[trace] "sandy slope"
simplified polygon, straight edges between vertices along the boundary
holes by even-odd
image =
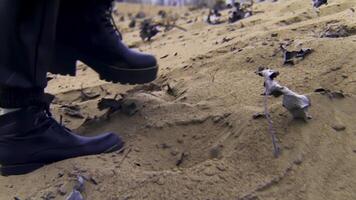
[[[120,154],[116,153],[71,159],[50,165],[27,175],[12,177],[0,177],[0,199],[12,199],[16,196],[21,199],[66,199],[59,191],[69,194],[78,174],[95,179],[85,183],[84,196],[89,200],[105,199],[112,200],[137,199],[241,199],[245,200],[270,199],[302,199],[319,200],[330,199],[347,200],[356,198],[356,89],[355,85],[356,79],[356,30],[356,14],[349,8],[356,8],[355,0],[332,0],[328,6],[322,8],[319,17],[311,9],[309,0],[281,0],[276,3],[262,3],[255,6],[256,15],[237,23],[209,26],[202,22],[202,10],[192,12],[178,23],[189,30],[185,32],[176,29],[158,36],[150,43],[141,43],[137,31],[123,29],[126,42],[156,55],[161,66],[160,77],[153,85],[136,87],[115,85],[98,81],[97,76],[89,69],[81,64],[78,70],[78,78],[56,77],[51,81],[48,90],[58,95],[54,107],[57,116],[64,113],[59,106],[72,103],[80,106],[84,117],[99,116],[97,120],[81,125],[85,119],[76,119],[64,115],[66,124],[84,134],[89,135],[105,131],[117,131],[127,142],[125,151]],[[262,111],[262,79],[253,73],[260,66],[268,66],[281,71],[279,81],[292,89],[309,95],[312,101],[311,114],[314,118],[307,123],[293,120],[281,105],[281,99],[271,98],[271,111],[282,152],[278,160],[273,157],[271,143],[265,119],[251,119],[254,113]],[[122,112],[115,113],[109,120],[101,116],[106,111],[97,111],[96,104],[101,97],[111,97],[123,92],[127,102],[135,102],[139,109],[132,117]],[[293,66],[283,66],[282,54],[278,50],[280,44],[286,44],[291,51],[304,47],[313,48],[314,52],[304,60],[299,61]],[[330,25],[348,25],[350,36],[339,38],[319,38],[320,34]],[[313,91],[321,87],[335,91],[344,91],[346,98],[333,98]],[[80,87],[100,96],[92,100],[80,99]],[[139,8],[124,4],[121,9],[129,12]],[[150,7],[150,12],[155,13],[159,8]],[[347,128],[341,131],[334,130],[338,126]],[[194,21],[197,17],[197,22],[187,23],[190,19]],[[167,83],[172,89],[167,92]],[[185,11],[180,10],[182,17]]]

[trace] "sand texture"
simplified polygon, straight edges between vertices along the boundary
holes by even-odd
[[[79,64],[76,78],[51,75],[48,91],[56,95],[52,110],[57,119],[62,114],[64,124],[84,135],[94,135],[101,132],[112,131],[119,133],[127,143],[123,152],[70,159],[49,165],[27,175],[7,177],[0,177],[0,200],[17,198],[21,200],[64,199],[70,194],[78,175],[85,177],[83,195],[86,200],[181,200],[185,199],[204,200],[347,200],[356,199],[356,23],[356,0],[330,0],[329,5],[321,7],[319,15],[314,11],[309,0],[281,0],[275,3],[267,2],[255,4],[253,16],[232,24],[208,25],[203,20],[209,10],[167,9],[180,15],[177,24],[188,31],[176,29],[160,33],[149,42],[141,42],[138,28],[129,29],[127,13],[142,10],[154,16],[162,8],[149,6],[145,7],[121,4],[119,10],[125,17],[125,22],[117,22],[124,35],[124,40],[128,45],[153,54],[157,57],[160,67],[159,78],[153,83],[141,86],[120,85],[99,81],[98,76],[87,66]],[[263,79],[254,73],[260,65],[280,71],[278,81],[292,90],[309,96],[312,103],[310,110],[311,119],[307,122],[293,120],[287,110],[282,107],[282,98],[269,97],[269,108],[282,154],[274,159],[267,121],[262,117],[254,120],[253,115],[263,111]],[[293,65],[284,65],[280,44],[291,50],[298,50],[302,48],[312,48],[313,52],[303,59],[296,59]],[[107,110],[99,111],[96,104],[103,98],[114,98],[122,99],[124,108],[108,116]],[[322,88],[327,92],[314,92]],[[227,18],[224,10],[223,19]]]

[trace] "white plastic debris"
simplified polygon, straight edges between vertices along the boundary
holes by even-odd
[[[308,114],[308,109],[311,105],[310,99],[306,96],[304,95],[300,95],[292,91],[285,87],[282,90],[283,95],[284,93],[283,100],[283,105],[292,115],[294,119],[301,119],[306,120],[311,118]]]
[[[81,193],[83,191],[84,187],[84,178],[78,174],[77,179],[72,192],[70,193],[66,199],[67,200],[84,200],[84,199]]]
[[[82,195],[79,191],[74,189],[66,199],[67,200],[84,200],[84,199]]]
[[[271,69],[265,68],[260,68],[257,73],[265,78],[264,86],[265,86],[266,95],[270,95],[277,96],[283,95],[283,105],[292,115],[294,119],[301,119],[306,120],[311,118],[308,114],[308,109],[311,105],[311,101],[310,100],[307,96],[298,94],[295,92],[284,86],[281,86],[278,82],[274,80],[279,74],[279,72]]]

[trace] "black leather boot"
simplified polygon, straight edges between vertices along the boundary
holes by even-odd
[[[50,113],[45,109],[38,106],[31,106],[15,112],[0,116],[0,172],[3,176],[24,174],[35,170],[45,165],[58,161],[74,157],[110,152],[121,149],[124,143],[118,136],[112,133],[108,133],[93,137],[85,137],[77,135],[73,133],[52,118]]]
[[[57,44],[56,63],[50,72],[54,73],[75,75],[75,64],[78,59],[99,73],[100,78],[108,81],[132,84],[141,84],[153,81],[157,76],[158,69],[156,60],[154,56],[142,53],[129,49],[122,41],[121,35],[117,29],[111,14],[112,8],[112,0],[81,0],[75,1],[63,0],[60,7],[57,30]]]

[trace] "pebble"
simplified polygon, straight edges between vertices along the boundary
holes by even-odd
[[[184,140],[182,139],[177,139],[177,142],[180,144],[184,143]]]
[[[214,116],[216,117],[212,117],[214,118],[212,119],[214,123],[217,123],[221,121],[223,117],[221,116]]]
[[[194,188],[193,187],[189,185],[185,185],[185,187],[189,190],[193,190]]]
[[[64,172],[59,172],[58,174],[58,178],[63,177],[64,176]]]
[[[179,154],[180,153],[176,150],[173,150],[170,152],[172,156],[175,156]]]
[[[210,158],[218,158],[220,156],[221,152],[223,146],[221,145],[211,148],[209,154],[210,154]]]
[[[67,190],[65,186],[66,185],[62,185],[62,186],[58,188],[58,193],[63,196],[67,194]]]
[[[161,177],[155,182],[159,185],[164,185],[164,181],[162,177]]]
[[[260,112],[261,113],[257,113],[253,114],[252,118],[255,119],[264,118],[267,116],[265,114]]]
[[[221,165],[217,165],[216,168],[221,171],[226,171],[226,169],[224,165],[220,164]]]
[[[167,149],[172,147],[170,145],[166,143],[162,143],[161,145],[160,143],[160,147],[163,149]]]
[[[90,177],[90,181],[95,185],[98,185],[99,183],[94,177]]]
[[[343,131],[347,128],[343,125],[341,124],[336,124],[331,127],[336,131]]]
[[[207,162],[204,164],[205,167],[209,167],[213,165],[209,162]]]
[[[300,156],[295,160],[292,162],[297,165],[298,165],[302,164],[303,160],[302,156]]]
[[[40,197],[45,200],[55,199],[56,197],[56,196],[53,192],[49,191],[51,192],[46,193],[42,196]],[[76,200],[75,198],[74,200]]]

